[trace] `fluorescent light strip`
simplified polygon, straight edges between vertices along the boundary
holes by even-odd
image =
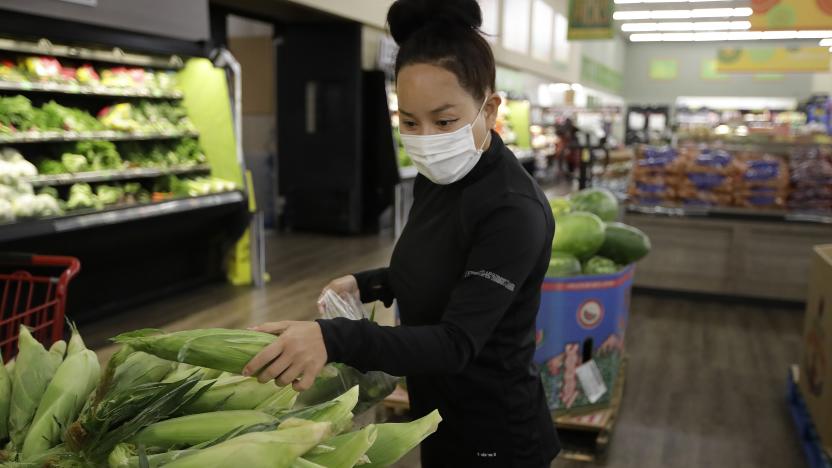
[[[711,41],[735,41],[742,40],[746,41],[761,40],[818,39],[824,39],[828,38],[832,39],[832,30],[826,31],[712,31],[677,33],[641,33],[631,34],[629,38],[631,42],[688,42]]]
[[[748,21],[723,21],[719,22],[707,21],[705,22],[670,22],[648,23],[625,23],[621,25],[622,32],[646,32],[669,31],[709,31],[732,30],[749,30],[752,24]]]
[[[614,4],[646,4],[669,3],[695,3],[718,2],[727,2],[731,0],[615,0]]]
[[[648,10],[618,11],[614,12],[614,20],[635,20],[658,19],[680,19],[703,18],[745,17],[749,17],[754,11],[748,7],[742,7],[740,8],[708,8],[685,10]]]

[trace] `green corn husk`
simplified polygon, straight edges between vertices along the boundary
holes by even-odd
[[[141,462],[135,448],[132,444],[123,443],[116,446],[108,458],[108,464],[109,468],[141,468]],[[183,450],[175,450],[151,454],[146,454],[147,468],[157,468],[172,462],[181,457],[198,453],[200,449],[187,449]]]
[[[277,418],[262,412],[250,410],[234,410],[232,411],[220,411],[183,416],[155,423],[141,430],[132,441],[136,445],[142,444],[147,447],[157,447],[163,449],[192,446],[210,441],[238,428],[262,424],[277,424]]]
[[[14,370],[11,376],[12,384],[12,391],[9,412],[9,432],[14,446],[18,448],[22,447],[25,437],[39,404],[48,385],[61,363],[61,358],[55,354],[49,352],[37,341],[25,327],[21,325],[19,339],[19,349]]]
[[[311,423],[302,426],[274,431],[250,433],[229,440],[191,455],[185,456],[165,465],[166,468],[215,468],[234,466],[262,466],[266,463],[273,468],[291,468],[295,460],[317,445],[330,435],[331,427],[330,423]]]
[[[333,429],[334,433],[338,434],[348,429],[352,426],[353,410],[357,404],[359,391],[357,385],[333,400],[309,407],[291,410],[278,414],[278,418],[282,421],[286,421],[290,419],[297,419],[309,421],[324,422],[329,422],[333,424]]]
[[[62,359],[65,357],[67,349],[67,343],[63,340],[58,340],[49,348],[49,352],[58,356]]]
[[[156,383],[162,381],[173,369],[176,363],[142,352],[133,352],[128,356],[124,362],[116,367],[113,379],[113,391],[120,391],[132,388],[138,385],[149,383]],[[183,374],[182,379],[188,376]]]
[[[7,362],[4,366],[7,372],[10,376],[14,370],[16,360],[17,359],[13,358]]]
[[[377,437],[375,442],[366,453],[370,463],[362,466],[368,468],[386,467],[394,463],[409,452],[436,430],[442,419],[438,411],[434,411],[420,419],[407,423],[389,423],[377,425]]]
[[[198,376],[192,375],[185,379],[175,382],[148,383],[118,392],[105,392],[97,395],[81,414],[77,421],[70,426],[65,435],[65,442],[71,450],[82,453],[89,459],[96,462],[104,462],[116,445],[135,436],[141,429],[161,420],[169,417],[193,399],[199,397],[200,393],[189,394],[199,381]],[[125,355],[113,356],[123,363]],[[203,391],[211,387],[205,387]]]
[[[10,375],[2,361],[2,356],[0,356],[0,440],[5,440],[9,435],[8,420],[10,404],[11,400],[12,384]]]
[[[199,371],[200,378],[203,380],[212,380],[218,378],[223,372],[219,370],[196,366],[184,363],[175,363],[175,368],[162,380],[167,382],[171,381],[175,381],[193,373],[195,371]]]
[[[292,407],[296,393],[290,386],[279,388],[273,382],[261,383],[255,378],[225,374],[219,378],[199,384],[204,385],[213,381],[211,388],[187,406],[182,409],[182,414],[202,413],[220,410],[247,410],[260,409],[261,405],[265,411],[272,414]]]
[[[87,349],[87,348],[77,328],[74,323],[70,323],[71,332],[71,336],[66,348],[66,355],[69,356],[79,353]]]
[[[47,387],[23,444],[21,453],[23,460],[28,460],[59,444],[64,431],[68,426],[79,414],[90,393],[94,390],[100,376],[100,366],[96,354],[89,350],[81,350],[70,356],[61,364],[52,380]]]
[[[328,468],[353,468],[358,462],[374,444],[377,438],[377,430],[376,426],[371,424],[361,430],[338,436],[323,442],[327,446],[335,449],[327,453],[315,454],[308,454],[303,457],[307,460]]]
[[[301,393],[297,400],[297,406],[311,406],[334,398],[353,386],[358,385],[360,389],[358,403],[355,409],[355,413],[362,413],[381,401],[393,392],[400,378],[381,372],[374,371],[363,373],[349,366],[337,362],[326,366],[311,388]]]
[[[301,457],[295,460],[290,468],[327,468],[322,465],[312,462],[305,458]]]
[[[147,329],[120,335],[114,338],[113,341],[131,346],[136,349],[170,360],[240,374],[247,363],[265,347],[278,339],[275,335],[248,330],[212,329],[201,329],[167,333],[151,329]]]

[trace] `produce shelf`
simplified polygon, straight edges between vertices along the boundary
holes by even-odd
[[[146,178],[151,178],[168,175],[178,175],[185,174],[202,173],[210,171],[210,165],[206,164],[201,165],[177,166],[166,168],[140,168],[120,170],[94,171],[73,174],[43,175],[29,179],[29,182],[35,187],[69,185],[77,183],[89,183],[139,179]]]
[[[0,38],[0,50],[12,52],[42,55],[82,60],[96,61],[145,67],[172,69],[180,69],[184,67],[182,59],[175,54],[167,57],[143,55],[127,53],[119,48],[114,48],[107,50],[100,50],[60,45],[56,45],[45,39],[35,42]]]
[[[58,93],[65,94],[110,97],[134,97],[150,99],[174,99],[178,100],[183,98],[183,93],[179,91],[167,92],[158,91],[147,88],[116,88],[104,86],[96,86],[72,84],[28,82],[12,82],[0,80],[0,91],[13,91],[22,93],[29,92]]]
[[[196,138],[200,135],[196,132],[178,132],[168,133],[138,132],[130,133],[110,131],[102,131],[98,132],[23,132],[12,134],[0,135],[0,144],[40,143],[55,142],[71,142],[97,140],[104,141],[131,141],[152,140],[175,139],[190,137]]]
[[[750,209],[735,207],[683,207],[626,205],[627,212],[633,213],[655,215],[685,217],[706,217],[768,221],[801,222],[825,224],[832,224],[832,214],[782,210]]]
[[[241,191],[226,192],[196,197],[168,200],[155,203],[117,207],[99,211],[71,214],[59,217],[12,223],[0,226],[0,243],[14,240],[101,226],[109,225],[145,219],[231,204],[245,202],[245,197]]]

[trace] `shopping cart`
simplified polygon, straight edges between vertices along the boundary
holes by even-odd
[[[16,354],[19,329],[20,324],[26,325],[37,340],[47,346],[63,338],[65,309],[68,283],[80,270],[80,261],[72,257],[38,255],[15,253],[0,253],[0,290],[2,294],[0,305],[0,349],[5,363]]]

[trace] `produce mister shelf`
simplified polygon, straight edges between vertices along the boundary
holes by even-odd
[[[230,273],[232,281],[242,281],[233,276],[251,267],[247,260],[224,263],[229,251],[249,248],[247,243],[234,246],[248,225],[250,216],[247,187],[235,138],[228,75],[205,58],[131,53],[112,48],[117,42],[86,47],[57,45],[46,39],[36,42],[0,37],[0,243],[3,250],[54,253],[79,257],[85,266],[85,277],[77,279],[68,307],[77,321],[93,320],[120,302],[143,301]],[[139,277],[125,268],[134,261],[159,274]],[[39,17],[24,15],[25,19],[39,25]],[[111,258],[122,258],[118,265]]]

